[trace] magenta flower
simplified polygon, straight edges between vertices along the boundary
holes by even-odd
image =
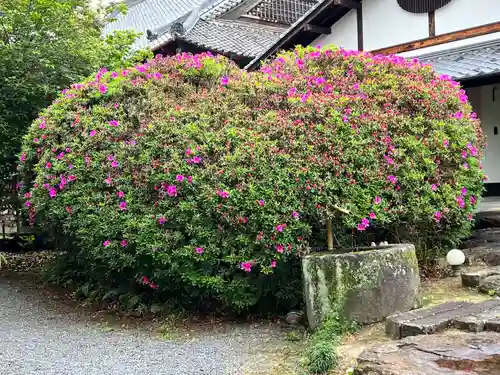
[[[201,157],[197,156],[196,156],[191,159],[192,163],[197,164],[201,162]]]
[[[161,225],[164,225],[166,222],[166,220],[163,216],[158,219],[158,223]]]
[[[167,194],[171,197],[177,196],[177,189],[175,185],[169,185],[167,189]]]
[[[125,195],[126,194],[122,191],[118,191],[117,194],[117,195],[119,198],[123,198]]]
[[[295,95],[297,91],[298,90],[294,87],[293,87],[289,89],[288,92],[288,96],[290,97]]]
[[[275,250],[279,253],[283,253],[284,251],[284,246],[280,244],[276,245],[275,246]]]
[[[452,116],[456,119],[462,119],[463,117],[463,113],[459,111],[457,112]]]
[[[99,91],[101,94],[105,94],[107,91],[107,86],[103,84],[99,85]]]
[[[225,199],[229,198],[230,195],[229,192],[228,192],[224,190],[218,190],[217,193],[221,198],[225,198]]]
[[[119,125],[118,121],[114,120],[110,120],[112,121],[109,121],[109,125],[113,127],[115,127],[119,126]]]
[[[465,202],[464,200],[461,196],[456,198],[457,203],[460,208],[464,208],[465,206]]]
[[[192,183],[193,181],[193,177],[192,176],[188,176],[187,179],[188,183]]]
[[[69,164],[68,167],[68,169],[72,169],[75,167],[71,164]]]
[[[446,148],[450,147],[449,146],[449,141],[446,139],[444,139],[443,142],[443,146]]]
[[[117,78],[118,77],[118,73],[116,72],[112,72],[111,75],[112,78]]]
[[[300,214],[298,213],[299,212],[293,211],[291,215],[292,215],[292,217],[296,219],[300,217]]]
[[[125,201],[121,201],[119,204],[120,209],[122,210],[126,210],[127,208],[127,203]]]
[[[34,138],[33,141],[35,143],[39,143],[39,138]]]
[[[265,201],[263,200],[259,200],[258,202],[259,206],[263,207],[265,205]]]
[[[191,149],[189,148],[187,148],[185,152],[185,155],[188,156],[191,154]]]
[[[27,198],[28,199],[32,197],[32,196],[31,192],[28,192],[24,194],[24,198]]]
[[[431,187],[431,189],[432,191],[436,191],[437,189],[437,185],[436,184],[432,184]]]
[[[31,206],[31,202],[30,201],[26,201],[24,205],[27,207],[30,207]]]
[[[49,190],[49,194],[50,198],[55,198],[57,194],[57,192],[55,188],[50,188]]]
[[[467,194],[467,189],[466,187],[462,187],[461,190],[461,195],[464,196]]]
[[[397,178],[395,176],[391,175],[390,174],[387,178],[393,185],[397,183]]]
[[[197,254],[202,254],[204,251],[205,250],[201,247],[197,247],[195,250]]]
[[[469,144],[468,142],[467,147],[470,152],[472,156],[477,156],[477,152],[478,153],[476,148],[470,143]]]
[[[110,240],[106,240],[103,242],[103,246],[106,247],[108,247],[111,243],[111,241]]]
[[[379,196],[376,196],[374,202],[376,205],[380,204],[382,200],[383,199]]]
[[[163,77],[161,73],[157,72],[153,74],[153,78],[157,80],[159,80]]]
[[[281,224],[277,225],[275,229],[277,229],[275,230],[279,232],[283,232],[283,230],[288,226],[285,224]]]
[[[466,156],[468,156],[466,151],[462,151],[461,153],[461,157],[464,159],[468,157]]]
[[[110,176],[109,176],[105,179],[105,183],[108,185],[110,185],[112,182],[112,180]]]
[[[368,219],[367,218],[363,218],[359,224],[358,223],[357,228],[359,231],[363,231],[367,229],[370,223]]]
[[[92,137],[96,135],[97,131],[96,130],[92,130],[89,132],[89,136]]]
[[[372,219],[376,219],[376,214],[374,212],[370,212],[369,215],[370,218]]]
[[[277,263],[276,260],[272,260],[271,262],[271,266],[272,268],[276,268]]]
[[[471,196],[470,199],[470,203],[471,205],[475,205],[477,202],[477,198],[475,196]]]
[[[74,175],[69,175],[68,177],[68,181],[74,181],[76,180],[76,176]]]
[[[50,169],[52,166],[53,165],[49,162],[47,162],[45,167],[47,168],[45,169]]]
[[[46,125],[45,119],[44,121],[43,119],[39,126],[40,129],[45,129]]]
[[[182,175],[178,175],[177,174],[176,179],[178,182],[181,182],[186,178]]]
[[[110,155],[107,156],[107,160],[109,161],[113,161],[114,160],[114,156],[110,154]]]
[[[442,217],[442,213],[440,211],[436,211],[434,214],[434,219],[436,222],[440,222],[440,221]]]
[[[118,163],[116,160],[112,162],[111,165],[113,168],[117,168],[118,167]]]
[[[228,85],[229,81],[229,78],[227,76],[223,76],[221,79],[220,84],[224,86]]]
[[[128,241],[124,239],[124,241],[123,239],[120,243],[122,247],[126,247],[128,245]]]
[[[122,78],[123,77],[127,76],[129,72],[127,71],[129,70],[122,70],[121,73]]]
[[[21,161],[25,161],[26,159],[26,155],[27,154],[23,153],[20,158]]]
[[[251,273],[252,264],[249,262],[243,262],[240,264],[240,268],[244,271],[249,273],[250,271]]]

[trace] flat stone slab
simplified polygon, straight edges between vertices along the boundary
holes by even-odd
[[[487,277],[496,275],[500,275],[500,266],[492,267],[474,270],[468,270],[461,273],[462,286],[467,287],[475,288],[479,286],[482,280],[486,279]]]
[[[466,256],[466,260],[469,265],[485,264],[489,266],[500,266],[500,228],[487,228],[485,229],[481,229],[474,231],[471,237],[464,242],[461,247]]]
[[[494,299],[478,303],[460,302],[451,302],[430,308],[426,308],[397,314],[388,317],[386,323],[386,332],[392,339],[399,339],[410,336],[425,335],[437,333],[452,327],[465,330],[477,331],[489,330],[493,323],[499,318],[497,314],[500,308],[500,299]]]
[[[500,374],[500,333],[489,332],[473,333],[456,332],[452,334],[442,334],[427,336],[410,337],[403,340],[379,345],[364,351],[358,358],[358,363],[353,375],[493,375]]]
[[[479,288],[478,288],[480,292],[488,294],[493,293],[499,296],[500,296],[500,275],[496,274],[498,275],[492,275],[485,278],[480,281]]]

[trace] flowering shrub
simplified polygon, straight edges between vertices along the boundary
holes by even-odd
[[[208,54],[156,58],[132,69],[110,72],[101,70],[96,76],[63,92],[50,108],[41,113],[25,138],[19,166],[26,178],[23,193],[29,219],[68,233],[75,245],[69,256],[78,267],[78,278],[95,284],[127,291],[142,288],[159,297],[173,293],[195,299],[212,298],[239,311],[271,298],[292,305],[301,291],[296,259],[312,245],[316,225],[331,217],[339,227],[351,229],[356,237],[375,227],[402,230],[400,239],[410,238],[416,232],[425,239],[421,244],[454,242],[470,228],[471,214],[481,192],[483,175],[479,162],[484,144],[479,124],[459,86],[447,77],[437,77],[430,68],[400,58],[373,56],[329,48],[301,48],[283,54],[254,74],[241,71],[226,59]]]

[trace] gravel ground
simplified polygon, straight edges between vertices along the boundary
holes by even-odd
[[[122,329],[105,332],[94,323],[84,319],[78,314],[59,311],[48,307],[42,296],[36,289],[0,277],[0,375],[7,375],[136,375],[150,374],[155,375],[229,375],[246,373],[243,368],[257,368],[266,363],[266,354],[260,350],[267,347],[266,353],[275,352],[279,345],[279,334],[268,327],[259,327],[249,326],[221,334],[209,333],[188,342],[177,342],[162,340],[142,330],[130,330]]]

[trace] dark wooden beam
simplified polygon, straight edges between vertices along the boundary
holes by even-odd
[[[466,39],[498,32],[500,32],[500,22],[497,22],[480,26],[449,33],[440,35],[434,37],[417,40],[393,46],[371,51],[374,54],[395,54],[419,49],[443,44]]]
[[[354,0],[334,0],[334,5],[337,5],[352,9],[356,9],[361,7],[361,3]]]
[[[308,31],[319,34],[331,34],[331,28],[318,26],[309,24],[305,24],[307,25],[304,25],[304,31]]]
[[[428,13],[428,21],[429,33],[429,37],[433,37],[436,35],[435,32],[435,11],[432,11]]]
[[[360,7],[356,9],[357,15],[357,34],[358,50],[363,52],[364,48],[363,27],[363,16],[362,7],[360,3]]]

